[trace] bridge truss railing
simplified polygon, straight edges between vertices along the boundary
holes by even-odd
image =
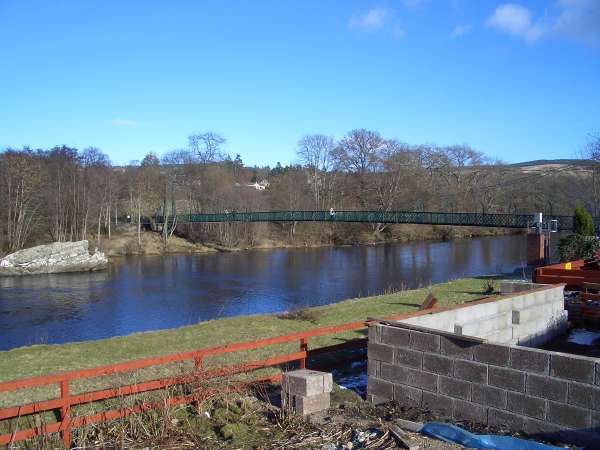
[[[325,222],[415,224],[469,226],[496,227],[507,228],[528,228],[532,222],[532,214],[495,214],[473,213],[421,212],[392,211],[388,212],[374,211],[338,211],[332,216],[329,211],[266,211],[262,212],[239,212],[188,214],[177,214],[177,223],[212,223],[235,222]],[[545,220],[558,219],[558,231],[572,231],[574,218],[570,216],[544,216]],[[157,215],[154,219],[156,224],[164,224],[164,216]],[[600,218],[595,218],[597,229],[600,224]],[[168,218],[169,223],[173,222],[172,218]]]

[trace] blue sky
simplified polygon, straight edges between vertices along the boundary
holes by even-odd
[[[212,130],[227,137],[226,150],[233,155],[240,153],[247,164],[285,164],[295,160],[296,141],[305,133],[323,133],[339,138],[352,128],[369,128],[408,143],[466,144],[509,163],[533,159],[574,157],[585,144],[589,133],[600,133],[600,0],[562,0],[507,2],[480,0],[367,0],[127,1],[54,1],[0,0],[0,147],[49,147],[60,144],[78,147],[97,146],[118,165],[142,158],[149,150],[159,154],[186,146],[188,134]]]

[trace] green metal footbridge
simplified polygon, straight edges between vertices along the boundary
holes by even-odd
[[[316,222],[408,224],[416,224],[489,227],[508,228],[530,228],[533,224],[533,214],[495,214],[473,213],[421,212],[392,211],[388,212],[372,211],[336,211],[333,215],[328,211],[268,211],[264,212],[236,212],[185,214],[178,214],[175,222],[172,216],[167,216],[168,224],[211,223],[223,223],[282,222]],[[553,220],[557,220],[556,227],[557,231],[573,231],[574,216],[543,215],[544,222],[549,223]],[[157,215],[152,218],[155,225],[164,225],[165,219],[163,215]],[[600,217],[594,218],[596,229],[600,229]]]

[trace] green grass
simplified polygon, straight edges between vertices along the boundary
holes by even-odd
[[[351,322],[373,317],[381,318],[416,310],[430,291],[436,296],[440,306],[465,302],[484,296],[481,278],[467,278],[419,289],[377,296],[353,299],[322,307],[311,308],[309,314],[248,316],[220,319],[175,329],[142,333],[102,340],[58,345],[37,345],[0,352],[0,381],[5,381],[64,371],[98,366],[141,358],[164,355],[231,343],[306,331],[314,328]],[[240,352],[214,358],[209,364],[226,363],[234,364],[248,358],[257,359],[287,351],[297,351],[298,343],[289,343],[245,352]],[[2,396],[0,407],[25,401],[33,401],[57,395],[57,388],[44,387],[37,390],[29,390]],[[73,385],[71,391],[76,392],[118,384],[132,377],[139,379],[139,374],[105,377],[83,380]],[[309,348],[339,343],[351,338],[364,337],[365,329],[354,332],[309,339]],[[179,363],[159,368],[144,369],[141,378],[148,379],[189,370],[189,364]]]

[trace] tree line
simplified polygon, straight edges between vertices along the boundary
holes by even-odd
[[[162,214],[237,211],[358,209],[385,211],[398,210],[423,211],[524,213],[538,210],[553,214],[572,214],[573,205],[580,204],[597,216],[600,211],[600,166],[592,164],[589,169],[567,165],[534,172],[503,164],[468,146],[409,145],[394,139],[387,139],[374,130],[354,129],[338,140],[326,135],[312,134],[302,137],[297,144],[297,162],[284,166],[247,167],[238,153],[234,158],[225,151],[226,138],[212,131],[189,136],[187,147],[158,155],[149,152],[142,160],[123,166],[112,165],[108,156],[93,146],[80,150],[62,145],[49,149],[8,148],[0,153],[0,251],[7,253],[38,243],[90,239],[100,242],[110,239],[123,225],[124,217],[130,217],[141,244],[143,217]],[[385,224],[352,226],[340,224],[175,224],[163,232],[165,242],[174,234],[198,241],[210,241],[226,245],[251,245],[267,237],[294,241],[300,225],[313,243],[334,241],[341,236],[356,233],[383,234],[389,228]],[[586,158],[592,162],[600,160],[600,138],[594,137],[590,142]],[[257,190],[252,185],[261,182],[267,189]]]

